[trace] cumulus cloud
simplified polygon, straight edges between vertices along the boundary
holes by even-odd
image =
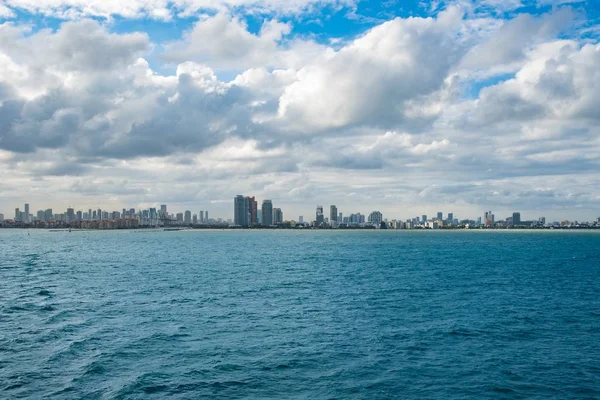
[[[145,206],[163,202],[214,209],[214,215],[230,216],[230,197],[241,192],[272,199],[291,213],[305,213],[306,204],[334,202],[347,213],[379,208],[390,217],[407,217],[441,208],[470,216],[483,209],[509,210],[513,207],[534,213],[538,206],[558,216],[571,208],[591,212],[600,197],[600,113],[600,44],[563,35],[580,16],[560,6],[542,16],[517,15],[510,20],[498,20],[489,14],[473,13],[469,6],[449,6],[431,17],[396,18],[375,25],[333,46],[293,35],[295,21],[269,15],[254,33],[233,9],[248,7],[281,15],[312,7],[353,5],[351,1],[174,1],[89,2],[63,1],[35,2],[8,0],[7,8],[80,19],[61,23],[57,29],[33,29],[14,21],[0,24],[0,167],[4,173],[1,206],[12,207],[15,200],[59,202],[75,197],[84,205],[121,208],[125,204]],[[163,8],[169,12],[159,18],[207,9],[214,12],[197,20],[179,40],[154,44],[144,32],[115,33],[108,24],[82,18],[86,15],[137,18]],[[474,5],[492,10],[501,3],[490,1]]]

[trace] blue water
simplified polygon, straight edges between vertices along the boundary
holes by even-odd
[[[600,398],[600,232],[477,232],[319,231],[61,232],[0,230],[0,398],[113,398],[126,399],[273,398],[375,399],[380,398]]]

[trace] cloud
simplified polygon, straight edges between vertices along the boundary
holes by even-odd
[[[95,0],[5,0],[6,6],[0,7],[0,12],[4,11],[1,15],[13,16],[11,9],[65,19],[79,19],[89,17],[96,17],[107,18],[118,17],[132,19],[150,18],[162,20],[168,20],[174,17],[184,17],[210,11],[240,11],[256,13],[274,13],[284,15],[313,12],[324,7],[340,8],[339,7],[355,5],[355,0],[123,0],[119,1]]]
[[[211,209],[213,215],[230,216],[230,198],[239,192],[273,199],[289,215],[305,213],[308,204],[336,203],[343,212],[382,210],[387,217],[403,217],[442,210],[473,217],[482,209],[563,214],[573,208],[586,215],[594,211],[600,195],[600,132],[598,123],[600,104],[600,44],[564,34],[579,26],[580,15],[562,7],[541,16],[522,15],[515,3],[511,20],[498,19],[493,12],[471,12],[469,4],[445,6],[432,17],[397,18],[373,25],[354,37],[345,37],[333,46],[293,34],[299,20],[280,16],[293,10],[351,4],[344,2],[174,2],[167,17],[202,6],[214,11],[198,19],[179,40],[155,44],[145,32],[114,32],[111,24],[82,18],[82,13],[137,17],[163,2],[151,2],[89,3],[90,7],[60,1],[43,3],[17,0],[7,6],[47,14],[67,13],[78,21],[64,21],[55,29],[33,29],[16,21],[0,24],[0,167],[4,171],[1,207],[15,208],[12,202],[25,197],[32,203],[72,203],[118,209],[125,205],[140,207],[168,201],[178,208]],[[260,27],[251,30],[235,10],[237,6],[270,11]]]

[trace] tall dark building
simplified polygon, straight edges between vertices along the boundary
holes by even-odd
[[[513,217],[512,219],[513,225],[520,225],[521,223],[521,216],[519,212],[515,212],[513,213]]]
[[[249,211],[248,198],[242,195],[237,195],[234,199],[234,224],[241,226],[249,226]]]
[[[254,197],[247,197],[249,210],[249,225],[257,225],[258,222],[257,217],[257,202]]]
[[[273,205],[271,200],[264,200],[261,207],[261,224],[264,226],[269,226],[273,225]]]

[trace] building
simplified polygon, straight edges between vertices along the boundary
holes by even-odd
[[[330,208],[330,223],[338,222],[338,211],[336,206],[335,205],[331,205]]]
[[[324,221],[323,208],[322,206],[317,206],[316,211],[316,222],[317,226],[321,225]]]
[[[273,211],[272,216],[273,214],[272,219],[273,225],[275,225],[283,223],[283,214],[281,209],[279,208],[274,208]]]
[[[53,220],[53,210],[51,209],[46,209],[44,213],[45,213],[44,219],[45,221],[49,221]]]
[[[447,217],[448,222],[453,223],[454,219],[454,217],[453,213],[448,213],[448,219]]]
[[[192,215],[190,210],[186,210],[184,216],[184,223],[189,224],[193,223],[192,222]]]
[[[427,220],[427,215],[422,215],[422,221],[420,222],[425,223]]]
[[[519,212],[514,212],[512,218],[512,224],[516,226],[522,225],[521,224],[521,216]]]
[[[21,221],[21,213],[19,208],[15,208],[15,213],[14,220],[17,221]]]
[[[273,208],[272,201],[270,200],[264,200],[262,204],[261,211],[261,224],[264,226],[269,226],[273,225]]]
[[[161,204],[160,209],[161,216],[166,217],[167,215],[167,205],[162,205]]]
[[[176,217],[177,222],[183,222],[184,218],[184,217],[183,213],[178,213],[177,212]]]
[[[248,198],[242,195],[237,195],[234,199],[234,225],[246,227],[249,226],[249,207]]]
[[[192,221],[193,224],[196,225],[198,224],[198,216],[197,214],[193,214]]]
[[[261,209],[258,209],[257,212],[257,223],[258,225],[262,225],[262,213]]]
[[[205,211],[204,219],[205,217],[204,221],[208,223],[209,221],[209,216],[208,211]]]
[[[0,223],[3,223],[4,221],[4,214],[0,213]]]
[[[443,219],[443,212],[438,212],[437,215],[437,220],[442,221]]]
[[[368,220],[369,224],[378,227],[380,226],[383,219],[382,213],[378,211],[374,211],[369,215]]]
[[[204,211],[200,211],[199,214],[199,222],[202,223],[204,222]]]
[[[299,221],[298,219],[299,223],[304,223],[304,217],[303,216],[299,216]]]
[[[486,226],[493,226],[495,221],[495,217],[491,210],[487,212],[485,212],[484,217],[484,222]]]
[[[249,221],[248,221],[250,226],[256,225],[258,224],[257,213],[258,209],[257,208],[257,202],[255,198],[256,197],[247,197],[249,210]]]

